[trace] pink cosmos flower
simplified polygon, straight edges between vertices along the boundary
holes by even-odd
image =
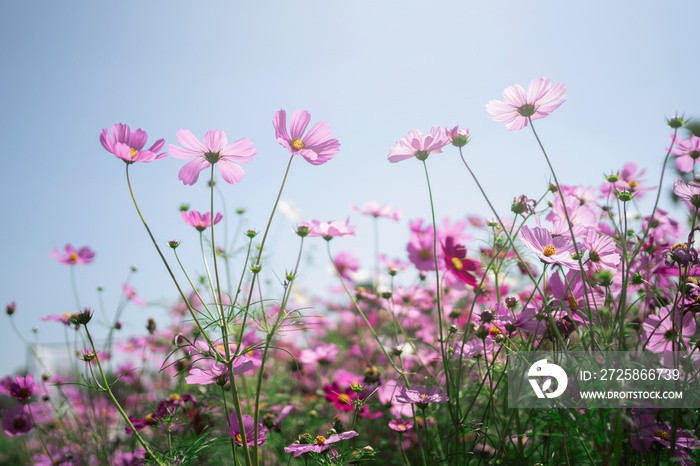
[[[358,436],[359,434],[354,431],[348,431],[340,434],[334,434],[326,438],[320,435],[315,438],[315,443],[311,444],[292,444],[284,448],[285,453],[292,453],[293,457],[297,457],[305,453],[310,452],[321,453],[329,448],[331,444]]]
[[[696,162],[700,156],[700,138],[694,135],[692,135],[688,140],[681,140],[676,136],[671,135],[670,138],[672,145],[670,149],[671,153],[677,156],[675,162],[677,167],[680,172],[692,172]]]
[[[635,423],[630,439],[631,444],[634,449],[640,451],[648,451],[654,441],[667,449],[671,448],[671,438],[672,426],[667,422],[657,422],[651,414],[641,414],[634,418]],[[685,449],[700,449],[700,441],[696,440],[690,432],[677,428],[676,435],[676,452],[682,459],[685,455],[690,460]],[[681,461],[678,464],[695,464]]]
[[[255,433],[255,425],[253,417],[246,415],[242,415],[243,424],[242,429],[239,423],[236,412],[234,412],[229,415],[229,434],[236,444],[240,446],[244,445],[241,432],[245,432],[245,434],[248,446],[261,446],[265,444],[266,440],[266,431],[262,423],[258,423],[258,435],[257,439],[254,439]]]
[[[240,139],[233,143],[229,144],[225,132],[218,130],[211,130],[206,132],[203,145],[189,130],[181,129],[176,135],[178,142],[186,148],[182,148],[174,145],[169,145],[169,154],[178,159],[194,159],[184,165],[180,171],[178,177],[185,185],[193,185],[197,180],[200,172],[213,164],[217,164],[224,180],[232,184],[240,182],[244,175],[244,170],[236,163],[249,163],[256,154],[254,145],[246,138]]]
[[[328,241],[337,236],[355,236],[355,226],[349,224],[349,218],[345,222],[340,221],[322,222],[315,220],[310,223],[306,222],[302,222],[300,226],[306,226],[309,230],[308,237],[320,236]]]
[[[63,314],[46,316],[41,318],[41,320],[46,321],[58,321],[64,323],[65,325],[70,326],[72,322],[73,317],[77,316],[77,312],[73,314],[65,313]]]
[[[388,425],[390,429],[399,432],[405,432],[413,428],[414,424],[414,421],[409,419],[410,420],[398,419],[393,420],[389,421]]]
[[[87,264],[93,261],[95,254],[89,247],[85,246],[76,251],[74,247],[70,244],[66,244],[65,249],[65,253],[61,253],[58,248],[54,248],[53,252],[48,256],[64,264],[68,265],[81,264]]]
[[[360,265],[359,261],[352,253],[348,252],[341,252],[336,255],[334,259],[334,264],[337,269],[340,276],[347,280],[353,280],[354,273],[358,271]]]
[[[661,309],[658,316],[653,314],[649,316],[642,326],[645,332],[643,339],[646,343],[645,348],[650,351],[657,353],[669,351],[680,351],[679,343],[679,337],[682,337],[683,345],[687,347],[691,337],[696,333],[696,325],[692,313],[686,313],[683,317],[681,322],[678,311],[671,312],[669,306]]]
[[[139,128],[132,132],[127,124],[118,123],[113,125],[109,133],[107,129],[103,129],[99,139],[105,149],[128,164],[136,162],[148,162],[164,158],[168,152],[158,153],[164,146],[164,139],[158,139],[148,150],[143,150],[148,138],[147,133]]]
[[[527,248],[536,253],[541,261],[555,265],[560,264],[572,269],[579,269],[578,261],[574,260],[571,255],[575,253],[574,246],[570,239],[563,236],[552,237],[551,233],[547,229],[539,227],[531,228],[525,226],[521,229],[520,238]]]
[[[328,364],[336,360],[339,352],[339,348],[336,344],[316,344],[313,349],[308,348],[301,351],[298,360],[303,364],[309,366],[314,366],[318,364]]]
[[[543,77],[530,82],[527,91],[519,84],[506,88],[502,95],[504,101],[492,100],[485,106],[493,121],[507,122],[506,130],[520,130],[528,125],[528,118],[534,120],[542,118],[548,115],[556,109],[565,101],[566,87],[558,83],[551,87],[549,79]]]
[[[135,304],[139,306],[146,306],[146,302],[140,298],[136,294],[136,290],[132,287],[126,284],[123,284],[122,289],[127,298]]]
[[[286,124],[286,111],[282,109],[275,113],[273,124],[278,143],[288,149],[293,155],[300,154],[310,163],[314,165],[319,165],[328,161],[338,154],[340,149],[340,143],[335,139],[331,139],[332,133],[328,124],[324,122],[318,122],[305,134],[304,134],[311,118],[309,112],[304,110],[297,110],[293,112],[290,121],[290,130],[288,134]]]
[[[426,160],[429,155],[433,153],[441,153],[444,146],[450,143],[445,130],[435,125],[426,136],[417,130],[413,130],[406,134],[389,153],[388,158],[389,162],[394,163],[414,157],[422,161]]]
[[[615,272],[620,261],[621,257],[617,250],[616,244],[611,237],[601,235],[595,230],[590,230],[587,234],[584,240],[584,247],[589,251],[589,259],[588,263],[591,269],[596,272],[603,270],[607,270],[611,272]]]
[[[193,211],[185,212],[183,210],[182,215],[183,220],[189,225],[194,227],[197,231],[202,232],[208,227],[212,226],[211,217],[211,213],[207,212],[203,214],[197,211]],[[221,213],[217,213],[212,224],[216,224],[223,218]]]
[[[690,181],[688,184],[684,183],[682,179],[678,178],[674,181],[674,193],[686,202],[691,207],[697,210],[700,208],[700,183],[694,180]]]
[[[432,403],[445,403],[449,401],[449,399],[445,392],[437,386],[429,389],[425,387],[415,386],[412,388],[408,389],[404,387],[401,388],[399,393],[395,397],[395,401],[399,403],[425,404]]]
[[[352,208],[357,211],[365,215],[371,216],[376,218],[379,217],[385,217],[396,221],[400,220],[401,216],[401,210],[393,210],[391,204],[386,204],[381,206],[375,201],[368,201],[361,207],[353,206]]]
[[[18,404],[10,408],[8,408],[3,411],[3,417],[2,426],[6,434],[9,436],[23,435],[31,431],[34,426],[28,406],[22,404]]]

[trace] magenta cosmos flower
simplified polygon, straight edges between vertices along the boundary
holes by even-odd
[[[10,408],[8,408],[3,411],[3,417],[2,426],[5,433],[9,436],[23,435],[31,431],[34,426],[28,406],[22,404],[18,404]]]
[[[444,255],[445,264],[446,268],[454,273],[460,281],[473,287],[477,287],[477,282],[474,272],[478,271],[478,262],[466,258],[466,248],[460,244],[454,244],[454,237],[448,236],[442,246]]]
[[[54,248],[53,252],[48,256],[64,264],[68,265],[81,264],[87,264],[93,261],[95,254],[89,247],[85,246],[77,250],[70,244],[66,244],[65,249],[65,253],[61,253],[58,248]]]
[[[256,153],[254,145],[246,138],[240,139],[233,143],[229,144],[225,132],[218,130],[207,131],[204,137],[204,143],[200,142],[189,130],[182,129],[175,134],[178,141],[184,148],[169,144],[169,154],[178,159],[194,159],[184,165],[180,171],[178,177],[185,185],[193,185],[197,180],[200,172],[213,164],[217,164],[224,180],[232,184],[240,182],[246,172],[236,163],[247,163],[251,161]]]
[[[354,431],[349,431],[339,434],[334,434],[326,438],[320,435],[315,438],[315,443],[309,444],[298,444],[296,443],[284,448],[285,453],[292,453],[293,457],[297,457],[305,453],[310,452],[321,453],[329,448],[331,444],[358,436],[359,434]]]
[[[16,399],[20,401],[24,400],[30,397],[34,393],[35,389],[35,383],[34,378],[32,374],[29,374],[25,376],[16,376],[14,381],[10,384],[10,395]]]
[[[433,126],[427,135],[423,135],[419,130],[413,130],[406,134],[389,153],[388,158],[389,162],[394,163],[414,157],[422,161],[426,160],[429,155],[433,153],[441,153],[444,146],[450,143],[446,130],[437,126]]]
[[[570,240],[563,236],[552,237],[551,233],[545,228],[539,227],[531,228],[525,226],[521,229],[520,238],[527,248],[536,253],[542,262],[549,263],[555,265],[563,265],[572,269],[579,269],[578,261],[574,260],[572,256],[575,252],[574,245]]]
[[[543,77],[530,82],[527,91],[519,84],[506,88],[502,93],[503,101],[491,100],[485,107],[493,120],[500,122],[507,122],[506,130],[520,130],[528,125],[528,119],[535,120],[547,116],[561,105],[566,94],[565,85],[557,83],[552,87],[549,79]]]
[[[203,214],[197,211],[184,212],[183,210],[182,215],[183,220],[189,225],[194,227],[197,231],[202,232],[208,227],[212,226],[211,213],[207,212]],[[221,213],[216,213],[213,224],[217,224],[222,218]]]
[[[243,428],[240,427],[236,412],[229,415],[229,434],[237,445],[242,446],[243,444],[243,437],[242,433],[245,432],[246,440],[248,446],[261,446],[265,444],[266,440],[266,432],[262,423],[258,423],[258,435],[257,439],[254,439],[255,433],[255,425],[253,417],[246,415],[242,415],[243,424]]]
[[[310,120],[310,112],[303,110],[297,110],[292,113],[289,133],[286,126],[286,111],[282,109],[275,113],[273,120],[277,141],[294,155],[300,153],[310,164],[319,165],[328,161],[338,154],[340,149],[340,143],[335,139],[331,139],[332,133],[328,124],[324,122],[318,122],[306,133],[306,129]]]
[[[112,126],[111,130],[103,129],[99,139],[105,149],[128,164],[136,162],[149,162],[163,158],[167,155],[167,152],[157,153],[164,147],[164,139],[158,139],[149,149],[144,150],[148,137],[147,133],[139,128],[132,132],[127,124],[118,123]]]

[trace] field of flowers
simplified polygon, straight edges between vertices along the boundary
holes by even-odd
[[[216,195],[218,183],[243,183],[246,174],[240,164],[255,163],[256,148],[247,138],[230,143],[222,130],[208,130],[201,140],[188,129],[176,132],[177,145],[158,139],[149,146],[147,133],[118,122],[98,137],[104,149],[122,161],[134,206],[147,234],[180,294],[172,298],[170,323],[149,320],[141,335],[122,335],[120,317],[125,305],[144,306],[135,289],[123,284],[123,301],[112,316],[97,312],[98,303],[86,303],[76,291],[74,270],[99,259],[89,246],[56,248],[50,256],[66,266],[74,286],[75,308],[64,314],[44,316],[66,331],[66,350],[75,356],[68,371],[54,374],[36,353],[41,374],[18,374],[0,379],[2,428],[0,459],[1,464],[121,465],[248,465],[306,464],[465,465],[568,465],[695,464],[700,446],[695,433],[700,417],[697,407],[666,409],[655,407],[512,409],[508,399],[508,356],[533,351],[675,351],[690,359],[697,357],[697,313],[700,309],[699,259],[694,240],[700,197],[700,184],[695,181],[695,163],[700,157],[700,138],[685,130],[683,116],[668,118],[670,141],[657,141],[660,157],[656,181],[632,161],[603,177],[600,186],[560,185],[553,165],[566,162],[549,156],[533,122],[551,114],[565,101],[566,87],[539,77],[525,88],[515,84],[485,106],[491,118],[512,130],[530,130],[551,171],[549,186],[514,199],[507,218],[491,205],[493,217],[436,219],[433,210],[407,224],[411,234],[404,258],[388,258],[375,249],[375,264],[362,264],[339,244],[356,230],[348,221],[303,221],[296,226],[300,259],[308,241],[325,243],[327,259],[337,274],[337,296],[304,296],[313,306],[296,302],[295,281],[305,273],[300,260],[290,269],[276,272],[278,286],[261,284],[269,258],[265,246],[292,163],[324,164],[339,154],[341,146],[326,121],[313,122],[307,110],[279,111],[273,117],[275,136],[290,158],[265,230],[222,232],[220,221],[243,213],[226,210]],[[183,234],[200,242],[154,237],[134,195],[129,173],[167,156],[185,160],[178,179],[191,186],[202,176],[208,180],[212,200],[204,213],[182,206]],[[425,174],[425,192],[432,204],[430,156],[454,157],[455,170],[465,170],[488,201],[489,186],[482,186],[468,164],[469,129],[433,127],[426,134],[411,130],[388,152],[388,161],[410,163]],[[402,221],[400,211],[371,201],[355,209],[373,218],[376,231],[386,222]],[[679,203],[680,219],[658,207],[660,196],[671,191]],[[184,264],[177,253],[183,248],[201,247],[201,264]],[[645,196],[656,199],[650,212],[639,214],[636,200]],[[673,165],[678,176],[672,186],[663,183],[666,167]],[[94,339],[94,326],[110,329],[104,342]],[[6,308],[9,321],[22,309],[11,302]],[[16,335],[34,352],[35,348],[19,330]],[[200,277],[190,272],[201,266],[207,273]],[[360,266],[373,272],[359,275]]]

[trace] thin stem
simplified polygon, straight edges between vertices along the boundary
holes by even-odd
[[[429,196],[433,226],[433,256],[435,268],[436,280],[436,299],[438,319],[440,348],[445,376],[447,397],[450,399],[450,405],[453,400],[451,396],[452,390],[450,379],[451,375],[449,371],[449,359],[447,353],[447,346],[444,335],[443,322],[443,315],[441,300],[441,291],[439,275],[439,267],[437,255],[437,225],[435,215],[434,202],[430,182],[426,161],[422,160],[424,168]],[[457,422],[457,415],[452,409],[449,409],[453,422]],[[456,406],[459,404],[459,400],[454,400]]]
[[[176,287],[196,325],[198,329],[207,342],[209,346],[213,348],[214,346],[208,335],[207,335],[199,321],[188,299],[185,295],[171,269],[156,241],[141,212],[134,195],[129,176],[129,168],[130,164],[126,164],[126,176],[129,190],[133,203],[142,222],[148,233],[150,238]]]
[[[526,263],[515,246],[512,236],[506,232],[508,231],[491,202],[475,175],[467,163],[462,152],[462,148],[460,146],[459,150],[462,161],[474,180],[476,184],[497,220],[503,231],[519,261],[523,264],[524,268],[532,282],[535,284],[535,288],[542,297],[545,298],[543,291],[537,286],[539,280],[534,277],[530,268],[526,266]]]
[[[280,189],[267,224],[259,250],[257,259],[255,265],[259,267],[263,252],[264,247],[270,228],[275,213],[288,176],[293,158],[293,154],[289,160]],[[244,310],[245,310],[238,340],[239,345],[241,344],[245,328],[245,325],[254,290],[255,281],[257,277],[257,274],[253,274],[248,297]]]
[[[112,391],[101,364],[99,354],[88,329],[87,325],[84,327],[92,349],[95,354],[94,360],[97,362],[98,368],[104,384],[103,391],[105,391],[122,417],[125,421],[138,441],[144,448],[148,456],[154,460],[159,466],[167,466],[159,460],[153,453],[146,442],[140,435],[115,397]]]
[[[210,191],[211,193],[210,199],[211,231],[211,244],[214,263],[216,285],[216,289],[212,288],[212,292],[215,303],[219,309],[221,317],[221,327],[224,351],[226,360],[226,365],[228,370],[235,410],[239,426],[243,426],[242,412],[237,387],[235,383],[233,365],[233,359],[230,352],[228,327],[228,323],[223,305],[220,285],[216,253],[216,247],[214,229],[214,189],[212,183]],[[246,464],[250,466],[254,464],[251,459],[245,429],[241,428],[240,436],[241,435]],[[232,456],[236,458],[235,445],[232,441]],[[211,164],[211,176],[213,181],[214,173],[214,164]],[[215,349],[212,345],[211,349]],[[231,425],[227,416],[227,420]]]

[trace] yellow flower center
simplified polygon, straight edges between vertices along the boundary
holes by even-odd
[[[181,398],[179,394],[175,393],[174,393],[170,395],[169,399],[172,401],[180,401]]]
[[[687,244],[685,243],[675,243],[671,248],[672,251],[674,251],[679,248],[686,249],[687,249]]]
[[[500,329],[499,329],[495,326],[493,326],[489,331],[489,333],[491,336],[495,336],[502,333]]]
[[[548,245],[543,249],[542,254],[547,257],[550,257],[556,254],[556,249],[552,244]]]
[[[463,269],[463,265],[462,261],[458,258],[457,257],[453,257],[451,260],[454,269],[458,270],[458,271]]]
[[[73,263],[77,262],[79,258],[78,254],[74,252],[70,253],[69,256],[68,260]]]
[[[578,301],[574,298],[570,296],[569,296],[565,298],[566,300],[569,304],[570,308],[574,309],[574,310],[578,309]]]
[[[637,182],[634,180],[630,180],[629,182],[628,180],[628,184],[631,188],[635,188],[639,186],[638,182]]]
[[[301,150],[306,148],[305,142],[298,138],[294,138],[291,142],[290,144],[293,149],[297,151]]]
[[[431,258],[432,257],[432,253],[431,250],[427,249],[422,249],[421,251],[420,249],[419,255],[420,259],[425,260],[427,260]]]
[[[71,318],[72,316],[72,314],[68,313],[64,313],[62,316],[65,318]]]
[[[242,443],[242,437],[240,433],[237,433],[235,436],[235,440],[240,443]]]
[[[398,424],[398,426],[397,427],[402,430],[406,430],[406,425],[402,424]]]
[[[420,395],[421,399],[425,399],[426,397],[426,395],[424,394],[422,394]]]
[[[131,148],[130,153],[131,153],[131,157],[132,159],[136,156],[139,151],[133,148]]]
[[[317,436],[315,439],[315,441],[317,445],[321,445],[325,444],[326,438],[322,436]]]
[[[341,394],[338,396],[338,400],[343,403],[350,404],[351,404],[351,400],[349,396],[346,394]]]
[[[654,433],[655,437],[668,441],[670,440],[670,437],[669,433],[663,430],[659,430]]]
[[[150,421],[152,418],[153,414],[151,413],[150,413],[146,416],[145,420],[148,421]]]

